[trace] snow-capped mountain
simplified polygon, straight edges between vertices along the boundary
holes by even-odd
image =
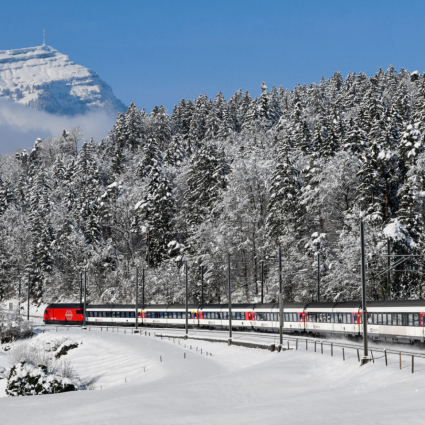
[[[59,115],[72,115],[84,113],[88,111],[103,110],[114,112],[127,110],[125,105],[115,97],[110,86],[106,83],[93,71],[83,66],[74,63],[66,56],[50,46],[43,45],[35,47],[0,51],[0,99],[9,99],[34,109],[42,110]]]

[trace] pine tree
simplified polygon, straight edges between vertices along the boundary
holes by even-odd
[[[272,239],[278,241],[279,237],[288,232],[293,230],[299,206],[298,203],[298,198],[301,185],[300,176],[300,171],[295,165],[294,160],[291,156],[291,141],[287,135],[282,141],[278,142],[277,148],[277,163],[271,179],[270,194],[268,209],[267,225],[268,233]]]
[[[183,208],[185,216],[185,220],[190,227],[197,226],[210,216],[215,213],[214,208],[220,198],[222,191],[225,190],[227,183],[227,174],[229,174],[229,167],[223,154],[217,146],[213,143],[206,143],[192,159],[187,178],[187,187],[184,193],[183,202]]]
[[[172,193],[172,186],[167,177],[159,172],[153,173],[147,189],[147,193],[142,202],[138,203],[135,208],[138,219],[138,226],[142,233],[146,233],[146,261],[149,267],[158,267],[167,257],[169,244],[173,239],[173,233],[174,201]]]

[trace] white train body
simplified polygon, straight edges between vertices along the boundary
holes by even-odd
[[[363,318],[361,302],[323,303],[283,303],[283,333],[303,333],[322,336],[344,336],[361,337],[363,333]],[[420,300],[412,301],[377,301],[368,303],[368,335],[370,339],[394,342],[424,342],[425,334],[425,301]],[[254,330],[268,332],[278,332],[280,323],[279,318],[279,306],[276,302],[268,304],[232,304],[232,328],[242,330]],[[137,310],[137,318],[139,326],[172,327],[186,327],[186,310],[184,305],[145,305]],[[136,319],[135,305],[88,305],[86,309],[86,324],[105,326],[134,326]],[[188,305],[188,326],[210,329],[229,329],[229,305],[193,305]],[[55,309],[60,308],[60,304],[55,304]]]

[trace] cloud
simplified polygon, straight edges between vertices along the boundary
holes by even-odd
[[[104,111],[92,112],[83,115],[69,116],[58,116],[50,114],[44,111],[38,111],[30,109],[22,105],[6,100],[0,100],[0,154],[6,154],[15,152],[18,148],[23,148],[27,149],[33,146],[35,140],[39,137],[41,138],[52,137],[60,135],[64,129],[69,130],[79,126],[87,140],[92,137],[96,140],[100,140],[107,135],[108,131],[112,129],[117,117]]]

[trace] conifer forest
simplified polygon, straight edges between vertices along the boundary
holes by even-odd
[[[58,137],[35,141],[33,148],[0,157],[0,299],[16,297],[21,283],[23,300],[26,296],[26,285],[30,282],[32,303],[79,301],[81,274],[86,269],[89,300],[100,303],[134,303],[136,267],[145,274],[145,303],[182,303],[185,296],[185,266],[187,261],[190,302],[201,302],[201,273],[204,281],[204,300],[208,303],[227,303],[228,261],[230,257],[233,302],[260,302],[262,270],[264,271],[264,302],[277,301],[279,286],[278,252],[281,248],[284,302],[317,300],[318,258],[320,254],[321,301],[361,300],[360,249],[360,221],[365,225],[367,294],[370,300],[423,298],[424,289],[425,151],[425,74],[390,67],[369,77],[363,73],[343,75],[338,72],[317,84],[299,85],[292,90],[261,85],[258,97],[240,90],[226,100],[220,91],[213,99],[204,94],[193,100],[182,99],[169,116],[162,105],[149,113],[132,103],[124,114],[119,114],[113,128],[102,141],[84,140],[78,128],[64,130]],[[388,249],[392,269],[388,277]]]

